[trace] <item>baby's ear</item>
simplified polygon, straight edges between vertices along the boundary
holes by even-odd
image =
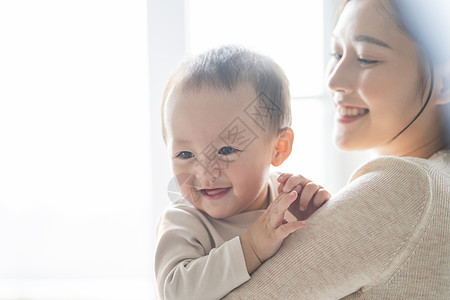
[[[291,153],[293,144],[294,137],[294,133],[292,129],[290,128],[284,128],[280,134],[279,134],[277,143],[275,149],[276,152],[274,157],[272,161],[272,165],[276,167],[280,165],[288,158]]]

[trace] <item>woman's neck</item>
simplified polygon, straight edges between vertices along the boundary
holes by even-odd
[[[450,147],[442,134],[432,139],[425,141],[419,145],[412,147],[400,149],[390,148],[392,147],[382,147],[384,148],[377,151],[379,155],[390,155],[402,157],[409,157],[428,158],[438,151]]]

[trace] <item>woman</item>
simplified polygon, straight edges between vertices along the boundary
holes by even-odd
[[[449,111],[450,95],[450,65],[449,36],[438,30],[449,28],[448,24],[441,26],[436,15],[429,16],[424,13],[430,8],[436,9],[438,1],[352,0],[346,2],[332,36],[332,54],[329,67],[328,85],[336,110],[334,137],[337,145],[344,150],[375,149],[380,156],[357,169],[347,185],[311,217],[308,226],[287,239],[278,253],[263,265],[252,275],[252,279],[228,295],[226,299],[450,299],[450,152],[440,111]],[[293,176],[288,179],[283,178],[282,186],[293,187],[300,179]],[[439,41],[439,47],[435,47],[434,41]]]

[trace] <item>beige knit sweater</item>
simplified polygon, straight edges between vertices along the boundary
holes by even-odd
[[[386,157],[377,158],[364,165],[354,173],[348,185],[338,193],[309,219],[307,227],[289,236],[275,256],[267,261],[253,273],[251,279],[228,295],[226,299],[413,299],[450,299],[450,151],[437,152],[429,159]]]

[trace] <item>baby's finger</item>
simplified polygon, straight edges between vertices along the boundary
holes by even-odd
[[[314,196],[313,203],[314,207],[318,208],[319,207],[329,200],[331,198],[331,194],[326,190],[322,188],[320,188],[316,193]]]
[[[301,186],[300,184],[296,186],[292,189],[297,192],[297,193],[299,196],[302,189],[303,189],[302,184]]]
[[[281,195],[271,203],[267,209],[267,213],[269,213],[270,219],[269,217],[269,222],[272,227],[277,228],[281,225],[284,219],[285,213],[286,211],[289,207],[291,203],[295,201],[298,195],[295,191],[290,192],[292,193],[287,194],[283,194]]]
[[[283,192],[288,192],[292,190],[293,190],[294,187],[298,185],[305,186],[308,182],[312,182],[310,180],[306,178],[301,175],[294,175],[290,177],[289,177],[285,183],[283,188]]]
[[[300,185],[295,186],[294,189],[293,187],[291,191],[296,191],[299,196],[300,194],[300,193],[303,187]],[[278,190],[279,194],[284,193],[282,190],[281,188],[281,191],[279,186]]]
[[[285,238],[290,234],[306,226],[306,222],[304,221],[292,221],[294,222],[289,222],[284,224],[279,227],[278,227],[276,231],[280,238],[284,239]]]
[[[282,173],[277,179],[278,182],[280,183],[278,187],[278,193],[282,193],[285,183],[293,174],[287,173]]]
[[[290,177],[294,175],[290,173],[289,173],[282,173],[277,179],[277,180],[279,183],[283,183]]]
[[[299,205],[299,210],[304,212],[307,208],[309,203],[313,199],[315,195],[321,187],[315,183],[313,182],[308,182],[304,187],[300,196]]]

